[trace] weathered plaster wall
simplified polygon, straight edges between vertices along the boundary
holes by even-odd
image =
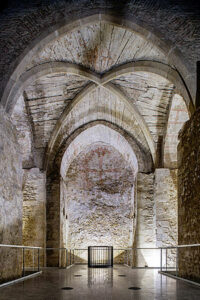
[[[34,168],[29,170],[24,170],[23,183],[23,245],[31,246],[46,247],[46,175],[43,171],[42,173],[38,168]],[[31,267],[33,263],[33,251],[26,250],[26,263]],[[44,263],[44,258],[41,254],[40,262],[42,266]],[[36,250],[35,252],[35,262],[37,257]]]
[[[0,244],[9,244],[22,245],[22,191],[21,193],[22,185],[22,162],[17,141],[17,132],[14,126],[4,112],[0,107]],[[8,249],[0,250],[0,280],[15,278],[21,274],[21,250],[6,250]]]
[[[187,121],[179,136],[180,142],[178,146],[178,181],[179,179],[178,188],[178,220],[179,230],[178,241],[180,245],[200,243],[200,228],[199,224],[200,208],[199,200],[200,196],[200,181],[199,177],[200,171],[200,144],[199,140],[200,132],[200,112],[199,108],[189,121]],[[198,248],[189,248],[186,250],[179,250],[180,253],[179,258],[179,263],[180,275],[193,278],[197,277],[200,278],[200,256]]]
[[[67,242],[67,246],[73,248],[85,248],[90,245],[112,245],[116,248],[123,248],[130,247],[133,242],[133,237],[134,191],[133,187],[134,181],[134,177],[133,172],[120,153],[111,146],[102,143],[98,143],[90,146],[80,153],[70,166],[65,179],[65,212],[68,223]]]

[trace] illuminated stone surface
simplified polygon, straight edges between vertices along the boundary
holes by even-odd
[[[96,245],[111,245],[115,248],[126,248],[131,246],[133,242],[133,226],[134,198],[134,178],[133,173],[130,167],[120,154],[116,150],[109,146],[104,144],[94,144],[87,148],[77,156],[77,157],[71,164],[66,175],[64,196],[66,204],[66,213],[69,226],[66,244],[68,248],[85,248]]]
[[[17,142],[17,131],[4,111],[0,107],[0,179],[0,244],[13,244],[22,245],[22,207],[23,203],[22,196],[22,178],[23,174],[22,165],[22,160],[20,156],[19,146]],[[0,251],[0,281],[9,278],[10,279],[15,278],[21,274],[21,269],[20,265],[21,259],[21,252],[15,249],[1,248]]]

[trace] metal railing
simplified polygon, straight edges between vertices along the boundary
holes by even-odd
[[[76,264],[88,264],[88,248],[78,248],[74,249],[60,248],[47,248],[26,246],[14,245],[8,245],[0,244],[0,260],[1,264],[0,273],[0,287],[7,284],[4,279],[9,278],[12,282],[22,280],[41,274],[41,267],[51,267],[68,268]],[[200,284],[200,266],[199,262],[200,258],[200,244],[194,244],[190,245],[171,246],[156,248],[113,248],[113,264],[121,264],[129,267],[138,269],[143,268],[149,268],[160,269],[160,273],[172,277]],[[16,267],[13,270],[13,265]]]
[[[186,281],[187,282],[193,283],[200,286],[200,244],[192,244],[188,245],[179,245],[175,246],[161,247],[161,264],[160,273],[170,277]]]
[[[41,247],[32,247],[28,246],[12,245],[0,244],[0,259],[1,263],[0,274],[0,287],[4,286],[8,284],[8,280],[13,283],[14,282],[18,282],[25,279],[41,274],[40,267]],[[30,251],[31,252],[32,262],[26,267],[27,259],[27,254],[30,258]],[[13,265],[15,267],[13,270]]]
[[[53,262],[53,266],[56,266],[60,268],[65,268],[69,267],[73,265],[75,261],[75,249],[57,248],[48,248],[36,247],[20,245],[14,245],[0,244],[0,265],[1,263],[0,272],[0,287],[3,287],[7,285],[22,281],[29,278],[42,274],[42,268],[47,266],[47,261],[49,256]]]
[[[161,269],[161,248],[151,247],[140,247],[136,248],[124,248],[114,249],[114,263],[117,264],[121,264],[137,269],[151,268],[154,269]]]

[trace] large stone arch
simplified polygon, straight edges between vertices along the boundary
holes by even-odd
[[[131,137],[128,133],[114,125],[104,121],[97,121],[86,124],[82,127],[77,129],[68,139],[64,141],[60,148],[61,149],[57,149],[56,155],[51,165],[48,165],[47,174],[47,247],[51,247],[56,248],[63,247],[63,243],[62,236],[63,231],[62,226],[63,208],[60,202],[60,179],[61,181],[60,172],[61,164],[63,156],[66,151],[77,137],[89,129],[99,125],[109,128],[109,130],[116,132],[116,136],[118,135],[122,137],[126,142],[129,147],[133,152],[137,160],[135,160],[136,165],[135,166],[137,169],[137,163],[139,168],[138,170],[147,172],[151,170],[152,166],[148,165],[151,158],[146,156],[146,154],[139,146]],[[59,258],[58,256],[58,252],[53,252],[48,254],[47,261],[47,265],[58,265]],[[60,264],[62,263],[60,260]],[[135,208],[136,210],[136,203]]]
[[[68,171],[78,156],[87,151],[92,147],[92,154],[95,148],[99,156],[102,150],[102,156],[99,162],[102,162],[105,150],[109,149],[113,151],[117,150],[126,162],[130,172],[132,170],[127,179],[127,184],[131,180],[131,195],[127,205],[129,206],[124,210],[131,215],[133,219],[133,234],[130,240],[128,239],[129,234],[125,237],[121,232],[120,236],[124,238],[126,242],[130,241],[128,246],[132,246],[132,240],[133,242],[136,228],[136,217],[134,218],[137,214],[137,204],[135,194],[135,182],[138,171],[138,161],[131,145],[121,134],[106,124],[91,124],[92,126],[85,129],[75,137],[66,150],[62,158],[60,170],[61,180],[61,193],[60,200],[61,212],[65,211],[69,218],[68,211],[70,206],[70,202],[73,201],[73,197],[64,195],[67,188],[67,177]],[[117,190],[117,178],[113,179],[115,182],[115,196],[104,190],[105,187],[103,183],[103,194],[107,193],[110,202],[114,201],[116,204],[119,210],[122,209],[123,203],[122,199],[123,197],[120,192],[123,194],[122,190]],[[65,217],[62,219],[62,213],[60,222],[61,240],[63,236],[63,245],[60,246],[66,246],[66,234],[62,234],[65,232]],[[79,246],[84,247],[83,245],[88,242],[91,243],[90,239],[86,242],[86,235],[84,241],[80,242]],[[82,204],[87,206],[85,202],[91,203],[86,197]],[[72,205],[71,215],[78,214],[74,210]],[[110,164],[116,167],[117,167],[116,161],[114,165],[110,160]],[[88,179],[86,174],[86,182],[88,187]],[[115,236],[113,243],[115,244],[117,241]],[[84,176],[81,176],[81,183],[84,179]],[[117,205],[118,201],[122,201],[122,203]],[[109,172],[106,176],[112,176]],[[122,168],[119,173],[123,172]],[[93,193],[96,189],[91,194],[93,199]],[[123,214],[119,217],[123,218]],[[119,232],[122,229],[118,228]],[[87,229],[85,233],[87,236]],[[106,172],[107,166],[104,171]],[[104,200],[106,201],[107,196]],[[76,190],[78,191],[78,186]],[[110,189],[111,187],[109,182]],[[92,174],[93,170],[91,170]],[[99,196],[98,191],[97,194]]]
[[[150,153],[146,152],[144,148],[140,145],[136,139],[130,135],[127,131],[113,123],[103,120],[96,120],[98,121],[93,121],[85,124],[79,128],[75,130],[72,134],[65,139],[63,141],[59,148],[55,153],[54,158],[52,158],[51,162],[48,166],[47,170],[47,174],[52,171],[55,166],[58,171],[61,164],[61,161],[64,154],[66,150],[69,146],[74,140],[76,138],[82,133],[90,128],[91,128],[98,125],[102,125],[107,127],[118,133],[120,135],[124,137],[130,145],[136,157],[138,166],[138,171],[141,172],[151,172],[153,169],[153,161],[151,155],[150,157]]]
[[[151,135],[148,128],[143,119],[138,111],[136,106],[132,103],[118,90],[109,82],[121,75],[130,73],[139,72],[144,72],[157,74],[170,81],[174,83],[176,88],[175,91],[183,95],[190,114],[192,114],[193,110],[193,105],[191,101],[190,96],[187,89],[178,72],[169,66],[165,65],[161,63],[149,61],[137,61],[137,62],[126,64],[119,67],[115,68],[111,71],[103,75],[102,77],[95,73],[83,67],[72,64],[61,62],[52,62],[37,66],[23,74],[20,80],[17,84],[15,92],[13,95],[13,99],[17,99],[21,94],[26,86],[37,79],[45,75],[53,73],[66,72],[66,74],[72,74],[80,76],[88,79],[94,83],[89,84],[85,90],[81,92],[81,94],[76,97],[69,107],[66,108],[62,114],[55,127],[49,142],[48,150],[47,154],[51,149],[54,143],[61,126],[69,111],[72,108],[80,101],[85,94],[93,89],[97,85],[102,85],[110,91],[111,91],[122,99],[132,110],[137,119],[146,138],[152,153],[155,162],[156,161],[154,145]]]
[[[148,127],[135,104],[124,95],[111,83],[113,79],[118,78],[119,76],[131,73],[144,72],[156,74],[172,82],[175,86],[175,93],[182,95],[190,115],[193,113],[194,109],[189,92],[179,73],[171,67],[162,63],[150,61],[136,61],[136,62],[125,64],[115,68],[101,76],[98,74],[79,65],[62,62],[53,62],[47,63],[34,67],[30,70],[24,73],[16,84],[16,88],[12,97],[14,102],[19,98],[25,88],[39,78],[47,74],[62,73],[71,74],[85,78],[91,82],[72,102],[63,112],[54,129],[49,142],[47,154],[51,151],[57,135],[65,119],[71,108],[72,108],[88,93],[97,86],[103,86],[114,94],[121,98],[126,104],[130,108],[138,121],[149,145],[155,164],[156,162],[156,152],[154,143]]]
[[[59,170],[61,162],[62,156],[63,156],[66,149],[75,138],[81,133],[89,128],[98,125],[96,124],[101,124],[106,126],[118,132],[127,139],[133,150],[137,158],[139,171],[142,172],[148,172],[152,171],[154,167],[153,162],[153,160],[151,154],[127,131],[121,127],[114,123],[110,122],[106,120],[95,120],[97,121],[93,121],[86,123],[82,126],[78,128],[68,136],[62,140],[62,142],[55,148],[54,148],[49,157],[48,164],[46,163],[45,167],[48,175],[50,173],[54,170]]]
[[[85,78],[98,85],[102,85],[106,86],[109,82],[121,75],[137,72],[146,72],[156,74],[161,76],[167,79],[175,85],[175,92],[183,97],[187,107],[190,115],[194,112],[194,105],[189,91],[183,79],[180,75],[177,70],[168,65],[164,64],[160,62],[150,61],[143,61],[138,61],[124,64],[118,67],[113,68],[112,70],[106,73],[101,76],[98,74],[80,65],[70,63],[62,62],[52,62],[46,63],[36,66],[22,74],[17,81],[13,83],[12,90],[8,97],[13,103],[10,107],[11,112],[17,100],[23,92],[24,88],[29,84],[33,82],[37,79],[45,75],[53,73],[65,72],[69,74],[77,75]]]
[[[159,48],[166,56],[169,60],[171,65],[175,65],[176,69],[180,72],[181,76],[185,79],[186,85],[188,85],[188,90],[192,90],[192,87],[187,77],[188,71],[186,64],[182,60],[180,53],[176,52],[173,45],[169,43],[166,44],[153,33],[140,26],[138,22],[120,18],[112,15],[99,13],[100,14],[85,17],[85,18],[73,20],[72,22],[66,22],[66,18],[58,24],[54,26],[52,26],[51,31],[47,30],[32,42],[23,53],[18,60],[18,63],[7,84],[2,97],[2,103],[8,113],[12,108],[12,97],[16,92],[16,85],[21,75],[25,71],[25,67],[27,63],[37,50],[42,48],[46,44],[53,40],[59,36],[61,36],[68,31],[70,31],[84,24],[91,24],[97,21],[97,20],[106,22],[120,26],[128,28],[133,31],[140,35],[149,40]]]
[[[175,89],[174,93],[180,94],[183,98],[187,107],[188,111],[188,112],[191,116],[194,112],[194,107],[191,96],[186,84],[185,83],[179,72],[174,68],[173,68],[169,65],[160,62],[145,60],[147,61],[143,60],[142,61],[138,61],[125,64],[115,68],[105,74],[102,79],[103,84],[106,85],[110,81],[121,75],[124,75],[129,73],[140,72],[144,72],[151,73],[159,75],[164,78],[165,78],[175,85]]]

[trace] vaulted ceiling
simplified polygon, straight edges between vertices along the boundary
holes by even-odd
[[[182,97],[177,98],[177,84],[171,80],[170,72],[176,72],[172,69],[164,75],[159,69],[155,72],[150,68],[138,68],[131,65],[127,70],[127,63],[134,63],[138,61],[146,65],[150,62],[155,62],[163,68],[168,62],[167,57],[162,50],[147,39],[129,29],[106,22],[98,22],[85,25],[64,33],[37,51],[26,64],[26,71],[21,77],[27,78],[16,94],[20,96],[13,112],[13,118],[19,130],[24,127],[27,122],[31,123],[32,139],[32,147],[40,158],[40,167],[44,166],[44,158],[49,161],[52,152],[54,158],[69,137],[80,128],[92,122],[103,121],[109,126],[114,124],[119,129],[123,129],[126,134],[131,137],[141,150],[156,163],[163,148],[163,142],[167,133],[167,144],[173,143],[173,146],[166,148],[168,152],[176,150],[178,132],[188,117],[187,108]],[[178,100],[179,108],[183,113],[183,117],[178,116],[175,136],[170,135],[168,128],[169,118],[173,119],[173,112],[175,105],[171,103]],[[170,166],[170,153],[167,160]],[[27,143],[29,138],[26,133]]]
[[[149,59],[167,63],[167,58],[163,52],[151,42],[131,30],[105,22],[100,21],[93,24],[82,26],[70,32],[63,35],[46,45],[43,49],[39,50],[27,67],[27,69],[39,64],[51,61],[62,61],[69,62],[84,66],[98,73],[102,73],[107,71],[116,65],[120,65],[128,61],[143,60]]]

